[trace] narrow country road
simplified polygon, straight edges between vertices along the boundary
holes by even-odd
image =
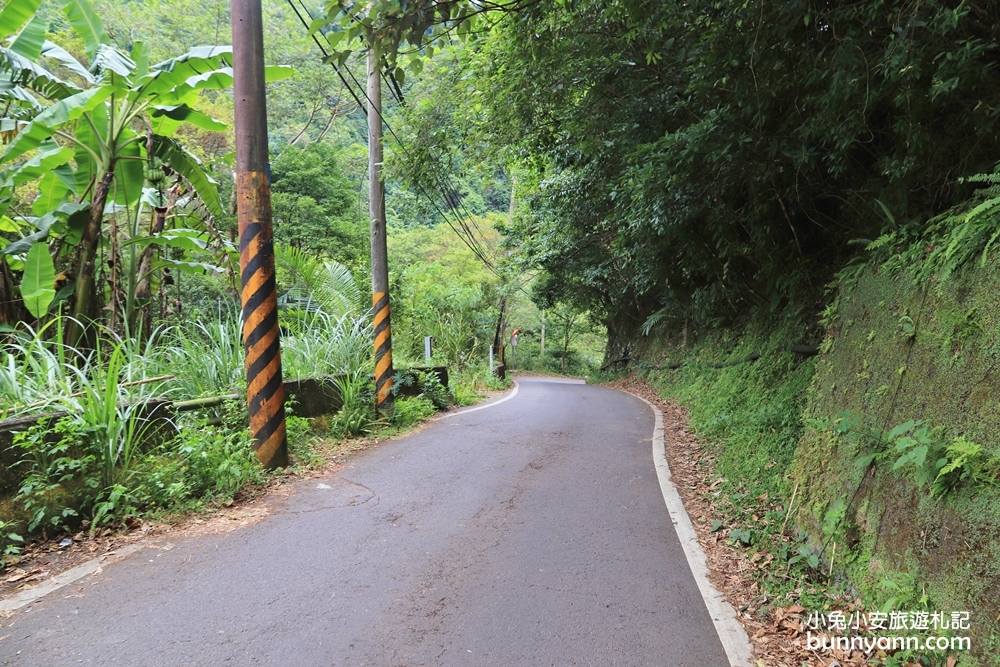
[[[550,378],[523,378],[513,399],[443,418],[415,435],[383,444],[356,457],[332,478],[312,481],[275,505],[271,516],[250,527],[225,534],[179,539],[169,551],[147,548],[12,615],[0,628],[0,665],[46,667],[69,665],[127,666],[234,665],[389,667],[445,666],[502,667],[555,665],[709,667],[730,665],[664,506],[651,454],[654,414],[641,400],[613,390]]]

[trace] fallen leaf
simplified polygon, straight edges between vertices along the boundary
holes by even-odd
[[[22,571],[14,576],[11,577],[6,580],[7,583],[14,583],[25,579],[29,577],[34,577],[42,573],[41,568],[35,568],[29,571]]]

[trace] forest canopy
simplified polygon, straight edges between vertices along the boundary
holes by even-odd
[[[508,231],[508,243],[547,271],[548,298],[569,299],[601,315],[607,324],[633,332],[654,312],[660,321],[732,322],[755,309],[807,318],[818,311],[826,284],[859,250],[886,233],[905,243],[923,236],[936,216],[966,207],[974,189],[961,178],[994,171],[998,153],[995,117],[1000,99],[996,76],[998,9],[995,2],[660,2],[577,0],[541,3],[511,3],[469,18],[458,15],[457,3],[417,2],[408,10],[417,14],[438,6],[438,33],[467,31],[475,36],[453,61],[465,71],[430,110],[454,105],[457,133],[441,133],[440,153],[479,149],[482,159],[498,159],[519,178],[517,189],[526,202]],[[395,3],[378,3],[368,16],[389,54],[405,53],[414,36],[393,31],[407,11]]]

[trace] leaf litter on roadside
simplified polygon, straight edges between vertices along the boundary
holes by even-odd
[[[640,396],[657,406],[663,414],[664,444],[673,482],[681,495],[708,562],[710,579],[734,609],[753,646],[755,667],[864,667],[885,664],[886,652],[875,650],[870,656],[861,650],[809,649],[806,640],[808,631],[821,639],[828,637],[823,629],[810,627],[811,614],[841,612],[847,616],[867,611],[861,602],[819,580],[790,576],[788,566],[777,561],[771,552],[753,548],[753,530],[738,527],[739,523],[759,525],[785,515],[784,502],[764,496],[741,498],[739,509],[721,493],[726,480],[714,472],[715,457],[691,430],[686,412],[682,407],[665,400],[641,378],[628,376],[606,384]],[[780,538],[794,544],[791,527],[783,523]],[[957,659],[949,656],[940,667],[956,667]],[[770,581],[785,580],[787,586],[774,587]],[[921,667],[917,663],[899,662],[900,667]],[[861,626],[850,631],[856,636],[865,629]],[[769,539],[777,539],[780,535],[772,534]]]

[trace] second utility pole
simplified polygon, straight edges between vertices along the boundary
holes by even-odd
[[[368,60],[367,94],[369,105],[367,116],[368,122],[370,206],[371,271],[373,295],[376,401],[376,411],[384,412],[391,410],[393,402],[392,390],[394,375],[392,357],[386,236],[385,193],[380,171],[383,162],[380,58],[373,47],[369,45]]]

